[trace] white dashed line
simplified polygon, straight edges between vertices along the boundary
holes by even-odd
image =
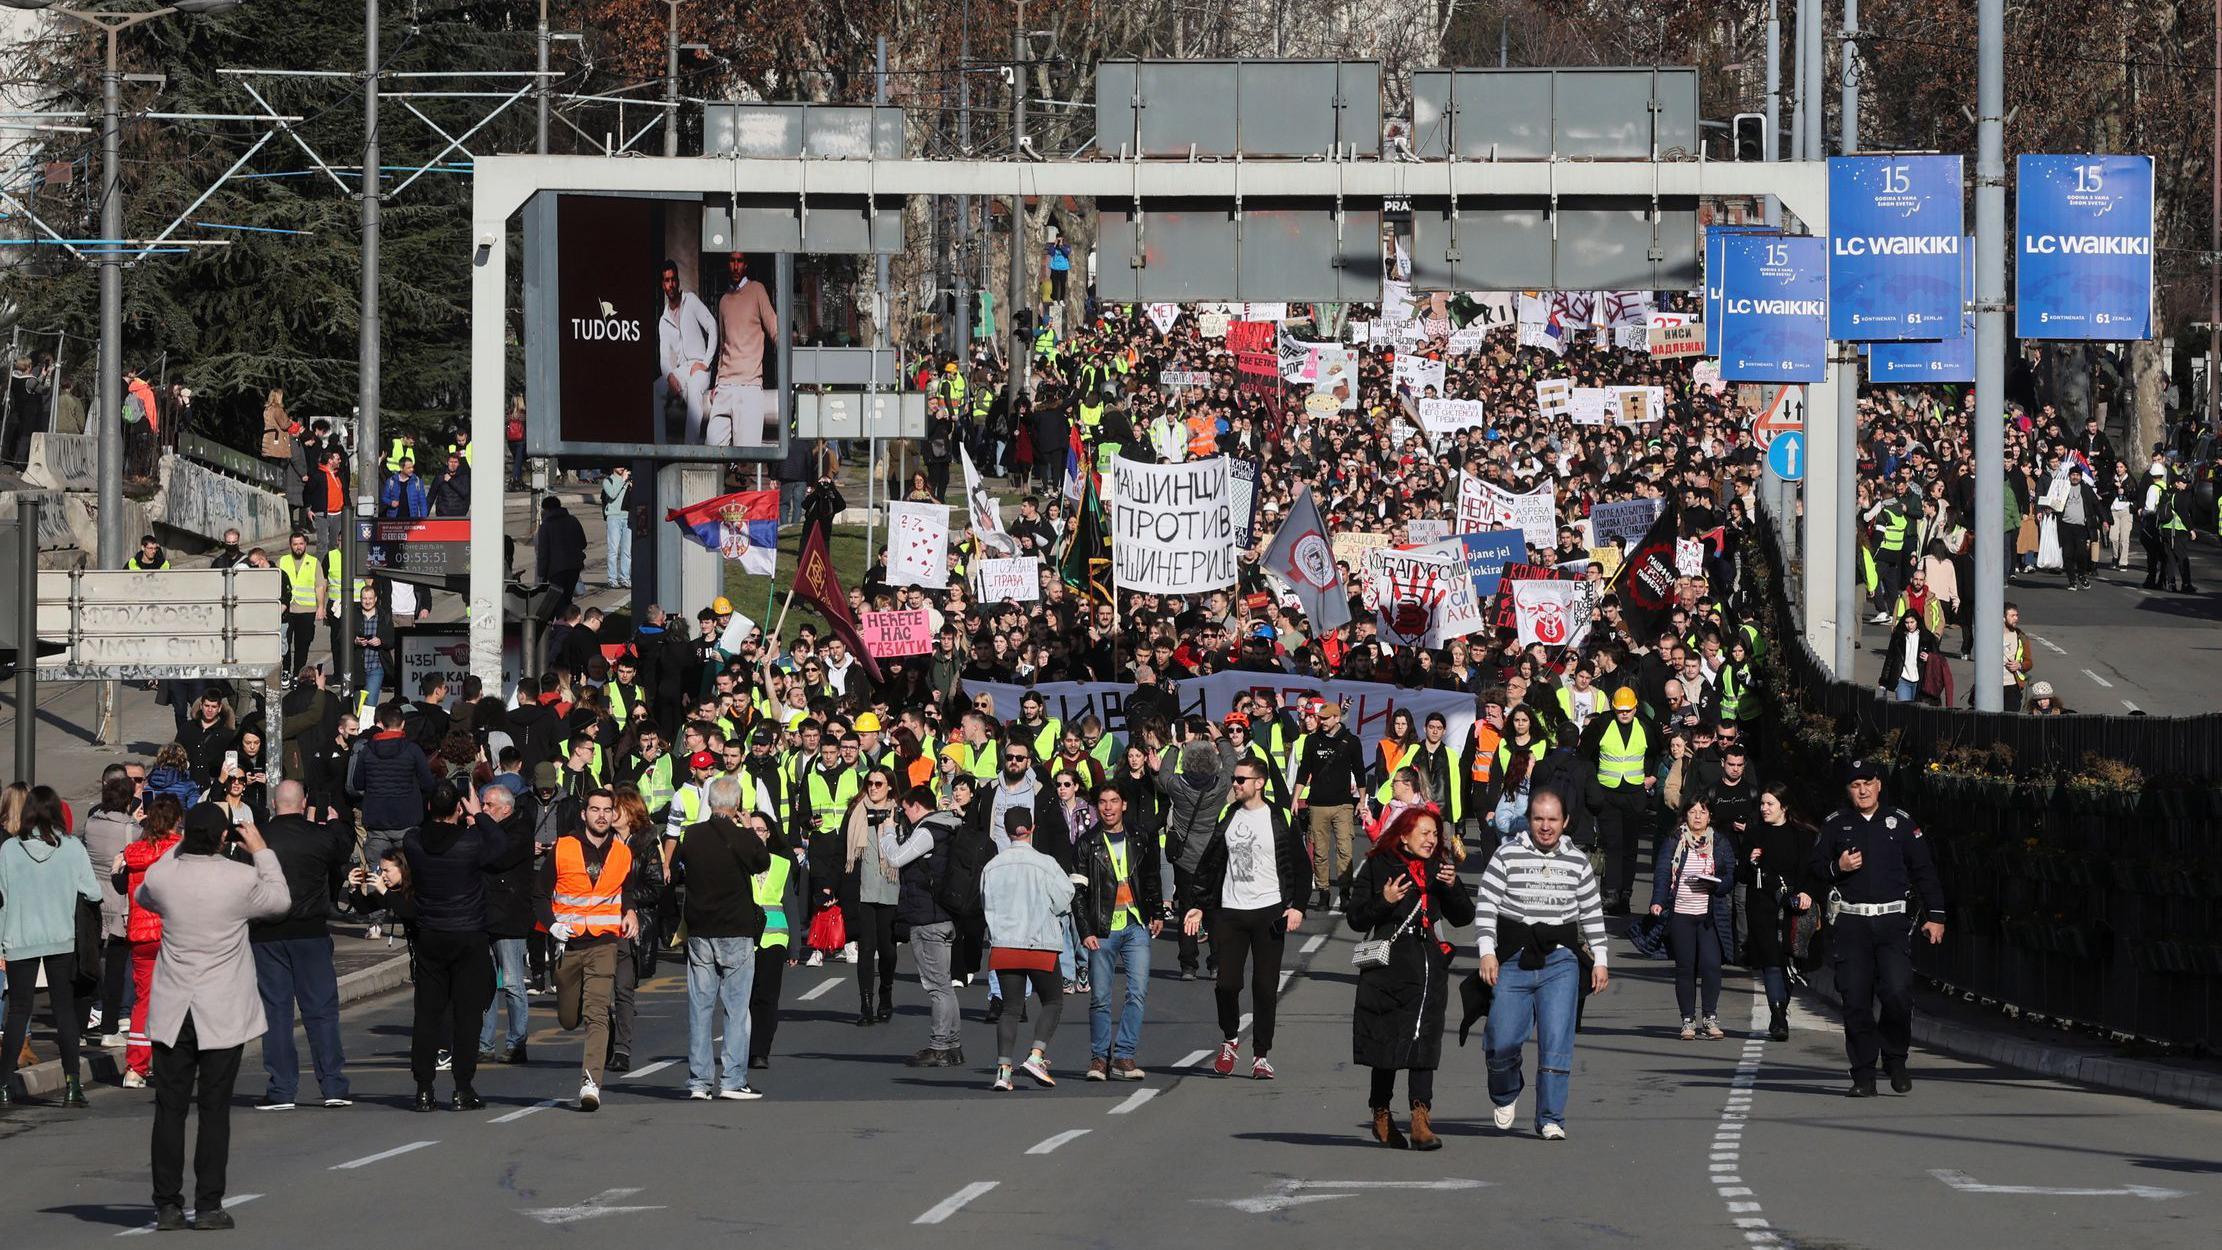
[[[2054,653],[2063,655],[2067,653],[2065,649],[2047,639],[2031,634],[2026,635],[2033,639]]]
[[[809,1002],[821,997],[830,992],[846,979],[837,977],[825,981],[812,989],[799,996],[798,1001]]]
[[[1328,935],[1324,933],[1318,933],[1308,939],[1301,949],[1301,954],[1308,956],[1317,952],[1325,943]]]
[[[559,1104],[560,1100],[547,1099],[525,1107],[516,1109],[493,1118],[487,1122],[494,1124],[502,1124],[516,1121]]]
[[[1765,1049],[1766,1001],[1763,990],[1755,986],[1751,998],[1751,1034],[1744,1042],[1709,1153],[1708,1171],[1733,1226],[1742,1231],[1747,1245],[1770,1246],[1782,1244],[1779,1235],[1770,1229],[1761,1204],[1739,1174],[1743,1127],[1750,1117],[1751,1105]]]
[[[992,1181],[977,1181],[966,1185],[915,1219],[913,1225],[935,1225],[943,1222],[974,1200],[996,1188],[1000,1182]]]
[[[2142,711],[2134,702],[2125,699],[2121,701],[2124,707],[2129,711],[2133,713]]]
[[[1158,1094],[1160,1090],[1154,1087],[1144,1087],[1136,1090],[1106,1113],[1113,1115],[1126,1115],[1138,1109]]]
[[[1190,1068],[1200,1063],[1213,1054],[1213,1050],[1205,1049],[1199,1049],[1182,1058],[1174,1065],[1176,1070]]]
[[[223,1207],[227,1210],[235,1209],[264,1196],[259,1194],[248,1193],[228,1196],[223,1200]],[[115,1235],[121,1237],[143,1235],[156,1231],[154,1223],[150,1222],[144,1225],[120,1231]]]
[[[1026,1151],[1026,1155],[1046,1155],[1093,1131],[1088,1129],[1074,1129],[1056,1134],[1037,1143]]]
[[[2082,672],[2093,681],[2104,688],[2111,688],[2113,684],[2090,669],[2085,667]]]
[[[422,1140],[332,1166],[329,1170],[354,1170],[438,1144],[436,1140]]]
[[[1279,975],[1276,993],[1285,991],[1294,975],[1294,970],[1283,970]]]
[[[619,1081],[640,1080],[672,1066],[680,1061],[676,1059],[664,1059],[643,1066],[626,1073],[610,1077],[611,1084]]]

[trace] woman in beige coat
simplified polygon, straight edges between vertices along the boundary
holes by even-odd
[[[229,1138],[228,1113],[245,1042],[263,1037],[266,1027],[248,935],[249,921],[285,915],[291,899],[279,862],[252,824],[234,827],[220,804],[201,804],[188,813],[176,851],[149,866],[135,900],[164,920],[145,1032],[154,1045],[153,1072],[157,1103],[152,1142],[153,1195],[159,1229],[183,1228],[184,1129],[189,1099],[198,1102],[200,1118],[196,1148],[196,1229],[229,1229],[233,1218],[223,1210]],[[233,840],[252,857],[251,865],[225,856]]]
[[[264,459],[283,465],[290,461],[296,427],[286,410],[283,388],[273,388],[269,393],[263,413],[263,425],[261,439],[261,454]]]

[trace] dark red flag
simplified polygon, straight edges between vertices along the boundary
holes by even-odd
[[[841,638],[875,682],[883,679],[878,664],[863,642],[826,546],[826,526],[808,525],[798,559],[792,592],[817,608],[827,620],[835,635]]]

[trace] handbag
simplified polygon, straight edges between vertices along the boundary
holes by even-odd
[[[845,919],[840,907],[836,905],[823,908],[813,918],[808,929],[807,943],[810,948],[817,951],[831,952],[843,949],[847,943]]]
[[[1422,909],[1422,900],[1416,897],[1410,911],[1389,938],[1360,942],[1354,948],[1351,961],[1354,967],[1362,969],[1387,966],[1390,961],[1390,951],[1396,941],[1405,933]]]

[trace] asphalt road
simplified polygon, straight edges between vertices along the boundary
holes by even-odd
[[[1458,1235],[1531,1246],[2083,1247],[2097,1239],[2152,1247],[2209,1246],[2222,1213],[2222,1123],[2215,1116],[1918,1054],[1912,1095],[1847,1102],[1838,1033],[1802,1009],[1791,1042],[1756,1040],[1751,982],[1732,972],[1721,1010],[1728,1041],[1678,1042],[1669,967],[1625,958],[1609,993],[1592,1001],[1577,1049],[1566,1143],[1534,1138],[1528,1097],[1514,1133],[1490,1128],[1480,1044],[1448,1049],[1436,1104],[1448,1148],[1430,1155],[1384,1151],[1366,1137],[1365,1075],[1349,1065],[1350,937],[1313,916],[1292,945],[1273,1084],[1212,1077],[1204,1058],[1216,1040],[1209,985],[1173,980],[1171,943],[1160,941],[1139,1083],[1086,1084],[1083,1000],[1074,997],[1053,1052],[1059,1086],[991,1094],[992,1035],[977,1019],[985,991],[965,990],[967,1069],[917,1073],[898,1061],[925,1041],[924,1001],[906,971],[892,1025],[857,1030],[848,968],[792,969],[773,1069],[752,1075],[769,1096],[757,1103],[686,1102],[684,985],[674,969],[645,990],[636,1073],[611,1083],[599,1114],[575,1111],[577,1040],[556,1033],[548,1000],[534,1000],[533,1064],[481,1073],[482,1113],[410,1113],[406,994],[351,1011],[346,1028],[357,1106],[258,1114],[261,1070],[250,1049],[235,1107],[231,1183],[238,1247],[454,1245],[540,1247],[566,1239],[676,1246],[763,1233],[765,1244],[1128,1246],[1263,1244],[1322,1248]],[[88,1113],[24,1106],[0,1118],[0,1190],[11,1248],[88,1245],[147,1226],[147,1093],[98,1088]]]

